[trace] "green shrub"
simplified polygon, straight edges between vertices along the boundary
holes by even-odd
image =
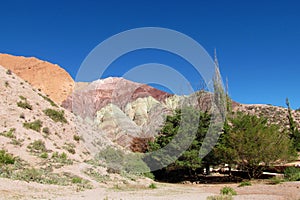
[[[274,185],[280,184],[281,183],[285,181],[281,178],[275,177],[273,177],[269,179],[269,184]]]
[[[106,161],[108,169],[109,168],[111,168],[117,171],[120,171],[122,167],[124,160],[124,152],[118,149],[116,149],[112,147],[107,147],[107,148],[100,151],[96,156],[96,160],[102,160]]]
[[[43,133],[48,134],[50,133],[50,131],[48,127],[44,127],[42,130]]]
[[[58,152],[54,152],[52,155],[51,159],[55,162],[59,163],[68,164],[72,164],[72,160],[68,159],[67,154],[64,152],[60,154]]]
[[[223,195],[237,195],[237,193],[233,188],[225,186],[226,187],[224,187],[220,190],[220,194]]]
[[[44,141],[40,140],[35,140],[35,141],[30,144],[29,144],[28,148],[35,151],[42,152],[46,152],[47,150],[45,146],[45,145]]]
[[[148,186],[150,189],[156,189],[157,188],[156,184],[152,183]]]
[[[300,168],[291,167],[287,167],[284,171],[284,176],[286,180],[291,181],[300,181]]]
[[[230,195],[219,195],[217,196],[209,196],[208,195],[207,200],[233,200],[233,197]]]
[[[251,186],[252,185],[251,182],[247,181],[244,181],[240,183],[238,187]]]
[[[12,155],[8,153],[4,150],[0,150],[0,166],[2,165],[13,164],[15,163],[15,159]]]
[[[18,97],[22,100],[26,101],[27,99],[27,98],[21,95]]]
[[[25,127],[25,128],[34,130],[38,132],[40,132],[42,125],[42,121],[38,120],[33,121],[35,122],[26,123],[28,122],[23,123],[23,127]]]
[[[69,153],[74,154],[76,153],[75,149],[75,145],[71,143],[65,143],[65,146],[64,144],[63,149],[67,150]]]
[[[73,139],[78,142],[80,141],[80,136],[76,135],[75,136],[74,134]]]
[[[49,102],[51,106],[58,107],[49,97],[45,96],[40,93],[37,94],[40,96],[45,100]]]
[[[42,152],[44,153],[41,153],[40,157],[44,159],[47,159],[48,157],[48,153],[46,152]]]
[[[65,117],[64,116],[64,112],[63,110],[59,111],[51,109],[47,109],[43,111],[43,112],[55,122],[58,122],[67,123],[67,121]]]
[[[0,135],[10,138],[16,138],[16,135],[15,137],[14,133],[16,129],[14,128],[12,128],[8,131],[0,133]]]
[[[23,108],[23,109],[27,109],[32,110],[32,106],[26,101],[18,101],[17,104],[17,106]]]
[[[75,184],[77,184],[82,183],[83,179],[79,177],[73,177],[72,179],[72,183]]]

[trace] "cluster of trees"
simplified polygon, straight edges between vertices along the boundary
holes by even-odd
[[[229,166],[237,166],[242,170],[248,173],[250,179],[260,177],[263,167],[269,166],[277,162],[283,162],[288,161],[294,158],[296,152],[288,131],[282,129],[277,125],[272,125],[268,124],[266,119],[243,113],[237,113],[226,119],[223,130],[218,141],[217,145],[213,148],[211,152],[202,159],[199,156],[200,149],[210,124],[210,115],[206,112],[197,111],[191,108],[185,108],[190,116],[200,116],[198,123],[197,133],[188,149],[174,162],[163,169],[164,172],[178,170],[188,172],[187,176],[192,176],[203,170],[208,165],[212,165],[229,164]],[[164,147],[173,139],[180,127],[180,120],[182,116],[181,110],[177,110],[173,116],[169,116],[161,132],[160,136],[155,139],[155,141],[150,143],[149,151],[155,151]],[[162,165],[172,158],[165,157],[164,152],[157,156],[152,161]],[[173,147],[175,151],[176,146]]]
[[[238,168],[247,173],[249,178],[256,178],[260,176],[264,168],[277,163],[283,163],[295,159],[297,155],[297,151],[300,151],[300,133],[292,116],[288,100],[287,101],[288,110],[289,130],[284,129],[278,125],[271,124],[264,118],[240,112],[234,114],[231,110],[231,104],[229,96],[224,92],[221,81],[220,73],[217,66],[214,81],[214,102],[221,117],[225,122],[221,131],[217,128],[215,133],[209,137],[220,136],[216,145],[204,158],[199,157],[199,152],[204,144],[204,138],[207,142],[206,133],[210,127],[210,123],[215,117],[207,112],[203,112],[188,107],[176,111],[174,115],[167,117],[165,124],[157,138],[152,142],[150,142],[147,148],[149,152],[154,152],[160,149],[162,150],[154,156],[144,158],[147,163],[157,168],[161,166],[164,173],[171,171],[178,170],[184,173],[188,176],[192,176],[209,168],[209,166],[227,164],[230,166],[238,166]],[[183,128],[181,121],[183,117],[188,116],[188,122],[192,126],[186,125]],[[192,144],[176,159],[177,154],[187,143]],[[180,133],[185,136],[177,137],[176,133]],[[170,145],[165,151],[163,150],[166,145]],[[167,166],[166,163],[172,163]]]

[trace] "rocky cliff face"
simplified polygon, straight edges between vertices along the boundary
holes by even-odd
[[[18,56],[14,56],[6,54],[0,54],[0,65],[1,65],[10,70],[23,79],[27,81],[35,88],[40,90],[47,95],[54,101],[59,104],[69,96],[73,90],[74,82],[70,75],[63,69],[57,65],[31,57],[29,58]]]

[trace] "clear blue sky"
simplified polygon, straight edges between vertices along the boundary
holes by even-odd
[[[230,95],[234,100],[244,103],[266,103],[285,106],[285,98],[289,97],[292,107],[300,108],[299,76],[300,72],[300,1],[261,1],[256,0],[250,1],[234,1],[230,0],[222,1],[209,0],[205,1],[187,1],[161,0],[143,1],[139,0],[117,1],[56,1],[11,0],[9,1],[1,1],[0,10],[1,27],[0,32],[0,52],[17,55],[34,56],[58,64],[64,68],[74,77],[82,61],[92,49],[102,41],[115,34],[125,30],[139,27],[154,26],[169,28],[185,33],[197,41],[212,55],[215,47],[218,51],[218,57],[223,78],[228,77]],[[150,62],[158,62],[170,65],[176,63],[176,59],[168,56],[156,56],[157,52],[150,52],[150,56],[137,54],[133,56],[135,61],[140,64]],[[122,65],[122,58],[118,62]],[[124,64],[128,62],[124,57]],[[113,75],[119,75],[115,71]]]

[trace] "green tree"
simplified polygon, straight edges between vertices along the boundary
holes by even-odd
[[[149,147],[149,151],[155,151],[161,149],[161,154],[158,154],[152,158],[151,162],[155,162],[160,166],[165,166],[166,163],[173,163],[164,168],[165,171],[174,170],[184,170],[188,172],[190,176],[194,175],[196,170],[202,167],[202,160],[199,156],[199,152],[204,138],[206,134],[210,124],[210,116],[207,112],[203,112],[197,111],[190,107],[179,110],[176,110],[175,115],[167,117],[165,124],[161,131],[159,135],[154,142],[150,142]],[[182,150],[183,145],[187,145],[188,147],[180,156],[178,159],[175,159],[176,153],[178,150]],[[162,148],[167,145],[171,145],[169,151],[175,153],[170,155],[170,152],[165,152]],[[182,122],[183,118],[183,114],[187,118],[184,123]],[[181,132],[182,137],[178,137],[178,132]],[[193,133],[197,133],[194,136]]]
[[[293,138],[293,142],[294,146],[297,151],[300,151],[300,132],[298,128],[297,127],[296,123],[293,118],[292,114],[291,110],[292,112],[288,98],[286,98],[286,104],[288,108],[288,115],[287,115],[289,122],[289,126],[290,136],[292,140]]]
[[[234,165],[238,165],[240,168],[248,173],[249,178],[256,178],[260,176],[264,167],[273,164],[277,161],[286,161],[292,159],[295,154],[294,153],[291,140],[286,132],[280,131],[280,127],[276,125],[269,125],[266,119],[257,117],[253,115],[245,114],[240,112],[228,119],[225,124],[224,129],[224,133],[221,135],[219,143],[215,148],[215,152],[223,163]]]

